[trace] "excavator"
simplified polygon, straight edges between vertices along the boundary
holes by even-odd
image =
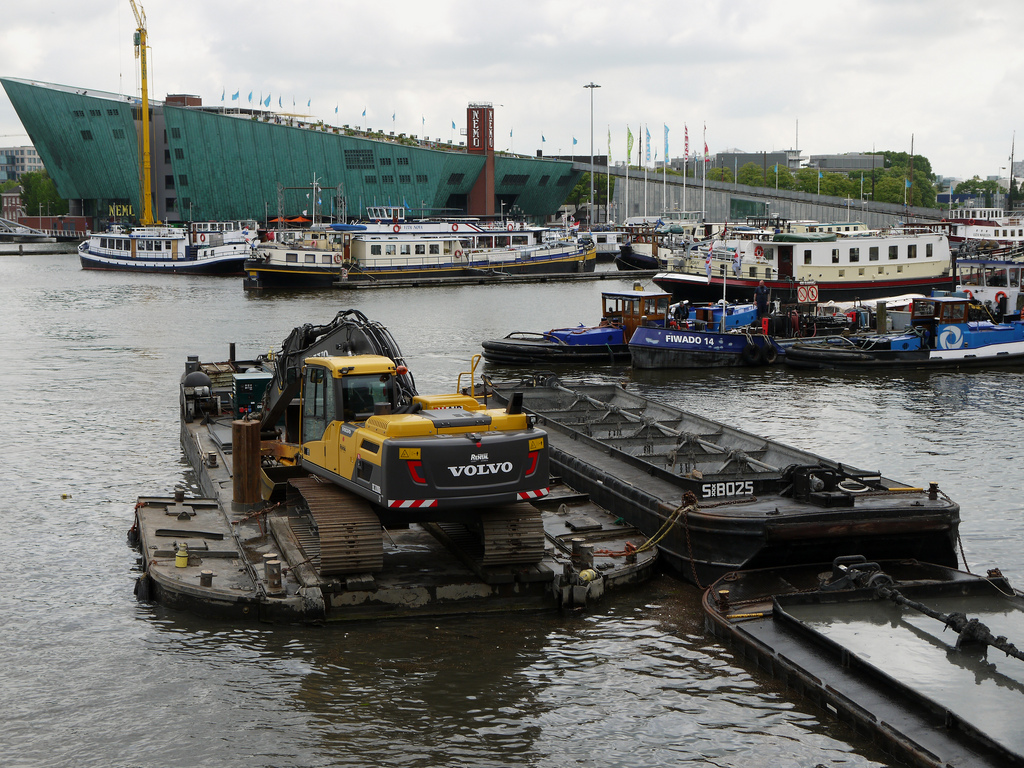
[[[395,527],[418,523],[453,523],[475,533],[474,555],[480,564],[489,566],[539,562],[543,554],[544,535],[539,512],[528,502],[548,494],[548,436],[522,408],[521,399],[504,408],[491,408],[467,394],[420,395],[394,338],[385,327],[353,309],[339,312],[328,325],[295,327],[278,353],[261,361],[272,374],[259,413],[263,442],[278,464],[299,468],[306,476],[288,481],[301,495],[320,538],[321,573],[371,572],[382,567],[381,525]]]

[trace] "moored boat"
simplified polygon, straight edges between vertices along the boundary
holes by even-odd
[[[151,226],[131,227],[115,225],[106,231],[93,233],[90,238],[79,245],[78,251],[83,269],[214,275],[240,275],[257,239],[257,224],[253,221],[195,222],[184,228],[155,225]]]
[[[667,327],[640,327],[628,343],[633,367],[645,369],[695,368],[773,364],[783,351],[781,346],[758,325],[756,304],[720,304],[698,305],[691,310],[692,318],[671,320]]]
[[[499,229],[470,222],[431,223],[425,232],[413,224],[386,224],[383,231],[355,230],[351,225],[275,234],[273,239],[263,244],[246,263],[247,288],[294,287],[329,287],[348,282],[370,283],[389,280],[455,277],[468,275],[541,274],[593,272],[597,263],[593,241],[571,229],[557,230],[510,223]]]
[[[860,470],[675,408],[612,385],[564,385],[550,378],[495,385],[498,398],[506,400],[522,392],[523,404],[548,434],[552,467],[568,483],[658,540],[661,561],[683,578],[701,585],[732,570],[826,561],[839,556],[862,553],[874,559],[917,558],[955,568],[959,507],[932,484],[926,489],[885,478],[878,472]]]
[[[602,291],[602,318],[598,325],[557,328],[542,333],[515,331],[503,338],[482,342],[484,359],[491,363],[510,365],[616,362],[630,360],[629,341],[640,326],[664,327],[668,312],[668,293],[644,291],[638,284],[631,290]]]
[[[1001,323],[969,320],[969,299],[954,296],[913,299],[909,326],[906,330],[848,337],[836,336],[814,343],[797,342],[786,349],[785,364],[798,367],[824,369],[843,368],[953,368],[1024,364],[1024,321],[1017,320]]]
[[[655,275],[655,284],[674,295],[672,300],[713,301],[723,296],[732,301],[749,301],[759,282],[763,280],[770,290],[773,298],[787,303],[862,300],[908,293],[930,294],[933,289],[950,289],[952,280],[950,247],[945,235],[926,228],[906,228],[885,232],[835,232],[777,233],[716,241],[712,247],[690,252],[672,261],[672,269]]]
[[[1024,641],[1024,597],[995,569],[982,576],[914,560],[868,562],[866,558],[853,556],[818,565],[730,573],[711,586],[703,595],[706,628],[739,654],[828,712],[866,734],[901,761],[920,768],[1024,765],[1024,740],[1016,714],[1024,708],[1024,654],[1012,643]]]

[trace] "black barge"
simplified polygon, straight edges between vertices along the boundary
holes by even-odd
[[[730,571],[829,561],[838,556],[863,554],[873,559],[914,558],[955,568],[960,506],[939,491],[936,485],[916,487],[748,433],[649,399],[616,385],[565,386],[554,377],[537,376],[524,381],[492,385],[500,401],[521,391],[525,407],[549,435],[551,466],[565,481],[657,541],[662,562],[681,577],[702,586]]]

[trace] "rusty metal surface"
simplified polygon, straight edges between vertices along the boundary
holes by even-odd
[[[367,502],[331,484],[312,478],[290,478],[289,483],[302,494],[310,512],[319,544],[319,574],[328,575],[375,572],[383,569],[383,539],[380,521]]]

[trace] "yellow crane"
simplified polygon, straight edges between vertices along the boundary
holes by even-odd
[[[137,24],[134,40],[135,57],[140,60],[141,78],[141,144],[142,162],[140,175],[142,208],[141,225],[148,226],[155,223],[152,202],[151,161],[148,91],[147,40],[146,19],[144,10],[137,6],[135,0],[130,0]]]

